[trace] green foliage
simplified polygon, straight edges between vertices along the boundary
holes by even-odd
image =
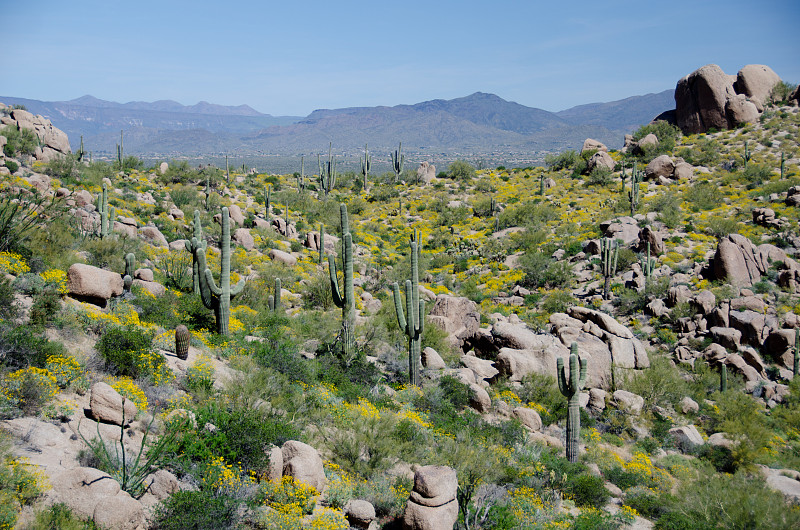
[[[545,162],[549,169],[555,171],[572,168],[580,158],[578,152],[574,150],[568,150],[557,154],[549,154],[545,156]]]
[[[7,251],[17,251],[24,252],[26,244],[33,230],[43,221],[51,217],[55,212],[57,204],[56,199],[37,192],[21,189],[16,194],[5,189],[0,195],[0,252]]]
[[[675,405],[685,396],[689,393],[688,387],[678,370],[667,356],[659,355],[650,355],[650,367],[640,371],[630,373],[630,376],[626,378],[625,389],[643,397],[648,409],[655,405],[663,406],[667,403]]]
[[[43,493],[45,485],[41,477],[31,472],[30,467],[22,462],[12,458],[11,451],[11,444],[5,432],[0,432],[0,528],[14,528],[20,509],[24,506],[30,505]]]
[[[753,163],[749,163],[741,174],[742,180],[747,183],[748,189],[752,189],[762,185],[766,181],[770,179],[772,175],[772,167],[765,164]]]
[[[734,442],[731,452],[732,465],[737,469],[751,467],[757,460],[770,441],[772,434],[768,428],[762,405],[750,396],[739,391],[728,391],[715,394],[716,408],[711,415],[707,429],[716,432],[725,432],[727,437]]]
[[[9,321],[14,319],[19,315],[20,309],[18,304],[14,295],[14,288],[12,287],[12,283],[7,277],[0,277],[0,320],[5,320]]]
[[[550,203],[542,203],[537,199],[508,207],[499,215],[501,227],[524,226],[533,227],[537,227],[559,218],[559,213]]]
[[[33,155],[39,144],[38,138],[35,132],[26,128],[18,129],[13,126],[6,126],[0,130],[0,135],[6,137],[7,142],[3,147],[3,152],[5,156],[13,158],[20,154],[23,155]]]
[[[787,103],[790,96],[796,88],[798,86],[784,81],[779,81],[773,88],[768,99],[769,104],[783,105]]]
[[[12,174],[16,173],[19,168],[19,164],[11,159],[8,159],[4,161],[4,165],[8,168],[11,174]]]
[[[734,218],[713,216],[708,218],[704,231],[708,234],[720,239],[733,233],[738,233],[740,227],[738,221]]]
[[[190,470],[193,464],[204,462],[213,457],[222,457],[229,464],[240,464],[244,471],[251,471],[264,474],[269,468],[269,451],[264,449],[272,445],[281,446],[285,441],[298,438],[300,433],[280,416],[260,408],[252,408],[239,404],[227,406],[216,401],[211,401],[195,410],[198,429],[185,426],[176,430],[177,434],[166,450],[174,464],[185,470]],[[203,428],[208,422],[217,428],[210,430]]]
[[[132,378],[145,377],[153,374],[165,362],[162,356],[156,353],[153,344],[154,333],[134,325],[127,326],[108,326],[94,347],[115,374]],[[151,358],[153,363],[142,363],[141,358]]]
[[[664,298],[669,288],[669,278],[662,277],[648,282],[645,287],[641,292],[635,289],[623,288],[619,291],[614,303],[622,314],[629,315],[642,312],[650,301],[655,298]]]
[[[612,171],[607,168],[598,166],[593,169],[589,176],[587,180],[587,184],[591,186],[596,186],[607,187],[613,182]]]
[[[658,195],[649,203],[649,211],[658,213],[658,219],[662,222],[669,228],[676,228],[682,220],[682,215],[680,206],[681,198],[673,192],[669,191]]]
[[[699,166],[712,167],[719,163],[720,157],[720,148],[718,142],[707,138],[699,138],[693,147],[688,147],[680,148],[677,152],[677,156],[682,157],[686,162],[695,166]]]
[[[44,368],[48,357],[54,355],[63,355],[66,351],[61,343],[48,340],[42,332],[38,332],[27,326],[14,326],[4,323],[0,327],[0,357],[4,366],[13,369],[20,369],[30,366]]]
[[[668,530],[711,529],[721,528],[762,530],[780,528],[800,528],[800,512],[785,502],[782,494],[767,487],[759,474],[751,475],[739,472],[734,475],[704,473],[696,480],[683,483],[674,496],[664,497],[662,501],[668,511],[656,522],[656,528]]]
[[[657,137],[659,141],[656,146],[645,146],[643,159],[651,159],[658,155],[672,152],[675,147],[677,139],[681,137],[681,132],[679,128],[662,120],[660,120],[649,124],[641,126],[638,130],[633,133],[634,140],[638,141],[651,133]]]
[[[48,175],[67,181],[71,181],[79,176],[79,172],[80,166],[75,156],[67,154],[68,155],[58,156],[49,162],[48,163],[44,171]]]
[[[64,503],[56,503],[37,512],[34,521],[31,525],[26,527],[27,530],[95,530],[98,528],[92,520],[83,520],[73,513],[71,509]]]
[[[459,181],[469,181],[476,176],[475,168],[467,162],[461,160],[457,160],[450,164],[448,171],[449,178]]]
[[[563,398],[558,388],[555,377],[547,375],[541,375],[534,372],[523,377],[522,386],[517,393],[523,403],[528,403],[532,402],[540,405],[545,409],[539,411],[544,426],[548,425],[566,418],[567,412],[567,403]]]
[[[183,530],[189,528],[196,530],[218,530],[224,528],[234,528],[238,517],[239,501],[228,495],[217,495],[207,489],[199,491],[179,491],[170,496],[157,507],[153,523],[150,527],[153,530]]]
[[[526,287],[542,287],[550,289],[571,287],[575,280],[575,275],[570,264],[565,261],[558,261],[551,257],[548,253],[540,251],[528,251],[519,258],[519,269],[524,272],[525,276],[520,283]]]
[[[125,418],[124,413],[125,397],[122,397],[123,413],[119,439],[112,442],[113,454],[108,447],[109,443],[100,436],[100,423],[97,424],[97,437],[89,441],[78,431],[81,437],[99,463],[97,467],[107,473],[119,483],[120,488],[135,498],[141,497],[146,491],[145,481],[147,477],[162,467],[166,450],[173,442],[180,426],[174,423],[155,443],[147,443],[148,435],[155,420],[155,415],[145,430],[143,439],[136,455],[128,455],[127,450],[124,445],[125,431],[125,426],[129,418]]]
[[[692,210],[696,212],[701,211],[711,210],[718,207],[723,203],[724,195],[720,190],[718,185],[712,183],[706,180],[695,182],[684,194],[684,199],[692,205]]]
[[[51,289],[46,289],[35,297],[29,313],[29,324],[36,327],[43,327],[52,323],[56,315],[61,310],[61,297],[58,292]]]

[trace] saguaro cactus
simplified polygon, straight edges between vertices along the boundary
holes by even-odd
[[[723,363],[720,366],[720,392],[727,392],[727,365]]]
[[[325,237],[324,224],[320,223],[318,248],[319,254],[318,262],[321,267],[324,261],[325,252],[324,245]]]
[[[649,282],[655,268],[655,259],[651,258],[650,245],[648,241],[646,248],[646,258],[644,255],[641,259],[641,266],[643,274],[645,278],[645,283]]]
[[[229,163],[228,156],[227,154],[225,158],[226,162],[226,183],[229,184],[230,184],[230,180]]]
[[[182,360],[186,360],[188,357],[188,352],[190,341],[190,334],[188,328],[182,324],[175,328],[175,352],[177,357]]]
[[[334,304],[342,309],[342,326],[340,334],[342,355],[346,358],[351,358],[355,350],[355,302],[353,284],[353,263],[352,238],[349,228],[347,209],[346,204],[340,204],[340,211],[343,263],[343,285],[341,290],[337,277],[335,260],[333,256],[328,256],[329,273]]]
[[[197,295],[200,294],[200,277],[204,272],[204,266],[201,270],[197,256],[197,251],[201,250],[204,261],[207,244],[204,237],[199,210],[194,210],[193,228],[194,232],[193,237],[185,242],[186,250],[190,252],[192,256],[192,267],[193,293]]]
[[[99,236],[101,239],[109,236],[112,232],[115,215],[115,210],[113,206],[109,207],[108,204],[108,195],[107,184],[103,182],[102,191],[98,196],[98,211],[101,217]]]
[[[578,458],[580,423],[579,399],[580,391],[585,386],[587,375],[587,360],[579,358],[577,342],[572,342],[569,360],[569,371],[567,375],[564,370],[564,362],[562,358],[557,358],[557,373],[559,388],[562,394],[568,398],[568,410],[566,436],[566,457],[571,462],[576,462]]]
[[[785,152],[783,151],[781,152],[780,171],[780,178],[782,181],[785,177]]]
[[[635,215],[636,210],[638,207],[640,199],[640,190],[641,174],[636,168],[635,163],[632,170],[631,179],[631,189],[628,193],[630,204],[631,212],[631,216]]]
[[[363,188],[366,192],[368,188],[368,178],[369,172],[371,168],[371,158],[368,152],[368,144],[365,144],[365,150],[364,157],[361,161],[361,174],[363,178]]]
[[[748,141],[745,141],[744,146],[744,153],[743,157],[744,161],[744,168],[746,169],[750,160],[751,160],[752,154],[749,149],[749,146]]]
[[[275,279],[274,295],[269,295],[268,300],[268,306],[270,310],[274,312],[280,310],[281,300],[281,280],[278,276]]]
[[[230,263],[231,259],[230,240],[230,225],[228,207],[222,207],[221,223],[222,227],[220,283],[219,287],[214,280],[212,272],[206,267],[205,248],[195,250],[195,255],[198,261],[199,269],[204,271],[200,278],[200,292],[203,303],[207,308],[214,310],[217,326],[217,332],[221,335],[229,335],[230,300],[241,292],[245,283],[244,278],[231,288],[230,281]]]
[[[304,160],[304,156],[301,156],[301,171],[297,178],[297,183],[298,193],[303,193],[305,189],[306,184],[305,179]]]
[[[135,253],[128,253],[125,257],[125,271],[123,277],[123,284],[126,291],[130,291],[133,279],[135,268]]]
[[[265,211],[265,218],[267,222],[271,222],[271,185],[267,185],[264,189]]]
[[[618,244],[616,240],[611,238],[603,238],[601,241],[601,263],[604,280],[603,299],[609,300],[611,279],[616,273],[618,257]]]
[[[336,176],[336,161],[332,153],[332,143],[329,143],[328,161],[324,164],[323,164],[318,154],[318,158],[320,186],[324,192],[326,197],[335,186]]]
[[[391,158],[391,162],[392,168],[395,174],[395,183],[399,180],[399,176],[403,170],[404,160],[404,156],[402,153],[402,142],[400,142],[398,150],[396,150],[390,154]]]
[[[409,371],[410,384],[420,386],[420,375],[419,371],[421,346],[421,339],[424,331],[425,301],[420,299],[419,295],[418,280],[419,247],[416,241],[412,237],[411,246],[411,266],[412,278],[405,281],[406,309],[405,315],[398,282],[393,283],[394,301],[398,325],[408,337]]]

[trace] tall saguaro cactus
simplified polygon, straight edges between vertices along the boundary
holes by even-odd
[[[366,192],[368,188],[368,178],[369,172],[371,168],[371,158],[368,152],[368,144],[365,144],[365,148],[364,157],[361,161],[361,174],[363,178],[363,188]]]
[[[200,294],[200,276],[204,273],[205,265],[201,270],[197,254],[198,249],[202,252],[203,260],[205,259],[205,254],[207,243],[204,237],[199,210],[194,210],[193,231],[194,229],[193,237],[185,242],[186,250],[190,252],[192,256],[192,269],[193,293],[196,295]]]
[[[341,290],[337,277],[335,260],[333,256],[328,256],[329,273],[334,304],[342,309],[342,325],[340,336],[342,342],[341,350],[344,357],[350,360],[355,351],[355,303],[353,283],[353,263],[352,238],[349,228],[347,208],[345,204],[340,204],[340,211],[343,263],[343,285]]]
[[[404,158],[404,154],[402,154],[402,142],[400,142],[398,149],[391,153],[391,162],[392,168],[395,174],[395,184],[399,179],[399,175],[403,172]]]
[[[318,154],[318,159],[320,185],[326,197],[334,189],[336,180],[336,161],[332,153],[332,143],[329,143],[328,161],[323,164]]]
[[[297,183],[298,193],[301,194],[304,192],[306,184],[305,177],[304,160],[304,156],[301,156],[301,171],[297,178]]]
[[[642,179],[641,174],[636,168],[635,163],[631,175],[631,189],[628,193],[631,211],[631,216],[635,215],[636,210],[638,207],[640,199],[640,183]]]
[[[795,343],[793,355],[793,378],[797,378],[800,371],[800,330],[795,330]]]
[[[568,410],[566,436],[566,457],[571,462],[576,462],[578,458],[579,446],[580,420],[579,400],[580,390],[584,388],[587,376],[587,360],[579,358],[577,342],[572,342],[569,360],[569,371],[567,375],[564,370],[564,362],[562,358],[557,358],[557,373],[559,389],[564,396],[568,398]]]
[[[618,257],[618,244],[616,240],[611,238],[603,238],[601,241],[601,263],[604,280],[603,299],[609,300],[611,279],[616,273]]]
[[[264,189],[265,211],[265,218],[267,222],[271,222],[271,185],[267,185]]]
[[[727,365],[723,363],[720,366],[720,392],[727,392]]]
[[[279,310],[281,305],[281,280],[278,276],[275,279],[275,285],[274,289],[275,291],[274,295],[269,295],[268,300],[268,306],[271,312],[275,312]]]
[[[644,276],[646,285],[650,280],[652,275],[655,269],[655,264],[656,260],[651,257],[650,242],[647,242],[646,249],[646,257],[643,256],[641,259],[641,264],[642,272]]]
[[[198,260],[198,264],[203,273],[200,277],[200,291],[203,304],[209,309],[214,309],[217,326],[217,330],[220,335],[229,335],[230,300],[242,291],[245,282],[243,278],[234,286],[230,286],[230,264],[231,260],[230,239],[230,225],[228,207],[221,207],[221,214],[222,236],[220,245],[221,249],[221,262],[220,283],[219,287],[214,280],[212,272],[206,266],[205,249],[196,249],[195,254]]]
[[[318,262],[320,266],[323,266],[325,251],[324,245],[325,237],[324,224],[320,222],[319,236],[319,240],[318,249],[319,253]]]
[[[125,291],[129,292],[132,285],[135,269],[135,253],[128,253],[125,257],[125,271],[123,275],[123,283]]]
[[[418,269],[419,257],[419,245],[412,237],[411,248],[411,266],[412,278],[405,281],[406,309],[404,314],[399,285],[396,281],[393,285],[394,302],[398,324],[408,338],[409,370],[410,385],[420,386],[420,372],[419,372],[422,335],[424,331],[425,307],[425,300],[420,300],[418,287],[419,281]]]
[[[108,195],[107,184],[103,182],[102,191],[98,196],[98,212],[100,213],[101,219],[99,235],[101,239],[109,236],[112,232],[115,215],[115,210],[113,206],[109,207],[108,204]]]

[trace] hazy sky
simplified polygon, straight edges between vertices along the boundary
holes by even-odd
[[[529,106],[555,111],[586,103],[611,100],[673,88],[679,78],[705,64],[715,63],[734,75],[745,63],[769,64],[785,81],[800,82],[800,57],[798,53],[799,0],[527,1],[322,1],[294,0],[274,1],[73,0],[0,0],[0,19],[3,25],[0,95],[46,100],[68,100],[87,94],[117,102],[171,99],[187,105],[203,100],[224,105],[249,104],[257,110],[276,115],[305,115],[318,108],[407,104],[438,98],[449,99],[483,91]]]

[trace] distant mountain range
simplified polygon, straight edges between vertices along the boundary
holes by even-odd
[[[551,112],[507,101],[493,94],[479,93],[450,100],[432,100],[410,105],[363,107],[317,110],[305,117],[264,115],[246,105],[225,106],[202,102],[188,107],[174,101],[114,103],[87,96],[69,101],[51,102],[0,96],[4,104],[23,104],[33,113],[43,115],[68,134],[74,150],[83,136],[86,149],[98,154],[115,153],[120,130],[124,130],[124,152],[146,157],[161,158],[232,155],[241,156],[294,155],[317,153],[331,141],[340,153],[355,152],[368,142],[371,149],[391,149],[401,140],[408,153],[454,156],[461,154],[477,156],[519,153],[539,153],[579,147],[587,136],[597,139],[612,147],[621,147],[624,136],[664,111],[674,107],[673,90],[637,96],[613,102],[582,105],[558,112]]]

